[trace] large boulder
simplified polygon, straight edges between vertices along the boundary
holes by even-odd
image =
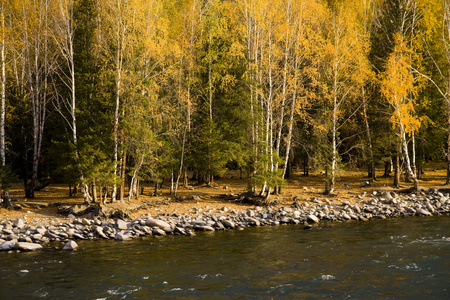
[[[35,243],[23,242],[18,242],[15,244],[15,248],[20,250],[29,251],[34,251],[43,249],[43,247],[39,244]]]
[[[145,225],[151,227],[157,227],[163,229],[164,231],[169,230],[171,230],[171,228],[170,224],[164,221],[156,219],[149,218],[145,220]]]

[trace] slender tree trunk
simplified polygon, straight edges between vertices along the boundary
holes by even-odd
[[[170,191],[170,195],[173,195],[174,191],[174,173],[172,169],[171,176],[171,180]]]
[[[1,62],[1,100],[0,123],[0,155],[1,165],[4,170],[6,167],[6,160],[5,137],[5,130],[6,108],[6,61],[5,46],[6,48],[5,39],[5,14],[4,1],[1,4],[1,27],[2,31],[0,48]],[[7,208],[10,207],[9,193],[9,189],[5,189],[3,199],[3,207]]]
[[[448,130],[447,143],[447,170],[446,183],[447,185],[450,184],[450,98],[445,99],[447,100],[447,110],[447,126]],[[450,77],[449,79],[449,83],[448,84],[450,88]]]
[[[334,99],[333,112],[332,143],[332,156],[331,173],[331,177],[328,184],[328,189],[326,189],[326,194],[330,194],[334,191],[335,185],[335,180],[337,164],[337,142],[336,138],[337,124],[337,104],[336,93],[335,91],[335,96],[332,98]]]
[[[120,45],[118,45],[119,49],[118,48],[117,67],[117,71],[116,94],[116,101],[114,117],[114,147],[113,151],[114,169],[114,176],[117,176],[118,146],[118,137],[119,115],[120,102],[121,80],[121,55],[118,53],[121,53],[120,49]],[[113,188],[111,199],[112,203],[116,200],[117,190],[117,186],[115,182]]]
[[[124,199],[125,182],[126,172],[126,151],[124,151],[123,159],[122,164],[121,184],[120,193],[120,201],[123,201]]]
[[[97,193],[96,182],[94,178],[92,181],[92,186],[93,202],[96,203],[97,203]]]
[[[290,40],[289,29],[288,29],[286,33],[286,37],[284,53],[283,81],[282,88],[282,99],[281,108],[278,125],[278,131],[276,139],[276,154],[278,158],[280,154],[280,149],[282,134],[285,107],[287,98],[287,77],[288,61],[290,49]],[[290,24],[290,2],[288,2],[286,10],[287,16],[287,27],[289,28]],[[284,179],[287,164],[285,158],[285,162],[283,166],[283,172],[281,178]],[[281,187],[275,187],[275,194],[281,193]],[[293,120],[292,117],[292,111],[291,114],[290,125],[289,130],[291,134],[291,125]],[[279,170],[278,169],[278,159],[275,166],[275,171]],[[290,155],[288,151],[285,157]],[[287,142],[290,144],[290,141]],[[290,137],[287,138],[290,139]]]
[[[375,164],[373,150],[373,146],[371,133],[367,114],[367,100],[365,94],[365,89],[366,88],[362,87],[362,92],[363,110],[364,118],[366,129],[367,138],[369,146],[369,150],[370,160],[368,170],[368,177],[374,180],[376,179],[375,168]]]
[[[295,58],[294,69],[294,90],[292,98],[291,109],[290,113],[289,126],[287,141],[286,150],[283,168],[282,178],[285,178],[286,176],[287,169],[291,147],[292,136],[294,120],[294,117],[296,105],[297,88],[298,72],[298,56],[297,54]]]
[[[143,164],[145,157],[146,156],[142,155],[141,159],[138,164],[135,168],[133,172],[133,175],[131,181],[129,193],[128,201],[131,201],[132,197],[136,197],[138,194],[138,185],[137,187],[138,181],[137,174],[141,168]]]
[[[383,177],[389,177],[391,172],[392,172],[392,158],[388,158],[390,159],[386,161],[385,160],[384,173]]]
[[[2,34],[0,44],[1,66],[1,100],[0,123],[0,154],[1,166],[4,168],[6,164],[5,147],[5,134],[6,100],[6,69],[5,46],[6,48],[5,41],[5,26],[4,5],[4,1],[1,4],[1,24]]]
[[[394,180],[393,184],[395,188],[399,188],[400,176],[399,157],[397,154],[394,158],[393,162],[394,166]]]
[[[187,125],[186,127],[183,135],[182,150],[180,164],[180,166],[176,182],[175,187],[174,194],[173,192],[173,197],[176,197],[177,195],[177,194],[179,183],[180,178],[183,170],[184,164],[185,147],[186,137],[186,132],[188,129]]]
[[[406,134],[404,125],[401,118],[401,114],[398,107],[396,109],[399,119],[400,135],[402,147],[403,147],[404,155],[406,162],[406,170],[407,178],[412,178],[414,185],[414,190],[417,191],[418,189],[418,181],[416,177],[415,172],[414,174],[411,167],[411,163],[408,151],[408,147],[406,138]]]

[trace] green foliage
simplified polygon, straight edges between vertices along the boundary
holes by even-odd
[[[39,175],[48,174],[62,182],[77,183],[82,170],[85,180],[104,186],[119,184],[120,163],[114,160],[116,152],[119,160],[126,158],[126,173],[139,179],[160,182],[174,174],[188,170],[195,171],[200,180],[208,181],[224,174],[228,167],[245,170],[252,185],[274,187],[283,185],[282,170],[286,160],[297,163],[307,161],[316,170],[330,169],[335,155],[338,163],[360,165],[374,159],[377,164],[399,153],[399,140],[389,121],[398,122],[393,115],[396,106],[383,98],[402,85],[385,76],[383,83],[377,79],[389,70],[395,47],[395,34],[399,32],[407,49],[408,66],[400,68],[411,84],[407,92],[414,91],[415,100],[401,109],[415,133],[418,156],[441,160],[446,148],[448,129],[446,108],[434,85],[427,85],[416,75],[419,71],[431,78],[440,73],[444,78],[435,82],[444,91],[448,83],[449,66],[441,38],[445,9],[440,1],[328,1],[310,0],[287,1],[267,0],[229,1],[159,0],[155,1],[133,0],[120,2],[92,0],[75,0],[73,8],[77,143],[75,148],[72,132],[70,112],[57,101],[48,106]],[[7,29],[21,34],[7,35],[7,122],[8,160],[21,178],[30,178],[31,158],[34,150],[28,74],[20,74],[21,66],[30,66],[32,61],[26,61],[24,36],[28,27],[30,37],[35,19],[22,17],[21,3],[13,0]],[[52,72],[48,77],[48,99],[71,99],[66,76],[71,71],[62,52],[52,45],[52,56],[47,58]],[[366,114],[361,113],[362,87],[366,92]],[[55,26],[58,14],[50,9],[49,27]],[[370,126],[371,144],[366,135],[366,120]],[[117,96],[119,100],[117,127],[115,117]],[[40,65],[44,66],[44,55],[37,55]],[[5,182],[12,178],[5,170]]]
[[[17,174],[16,174],[11,170],[10,166],[3,166],[5,167],[0,166],[0,190],[4,191],[9,189],[10,188],[11,188],[13,183],[17,182],[18,179]]]

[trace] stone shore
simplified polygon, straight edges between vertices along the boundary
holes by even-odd
[[[264,207],[259,206],[250,209],[232,210],[226,207],[193,214],[163,214],[153,217],[148,214],[134,220],[110,219],[101,220],[97,219],[77,218],[70,214],[64,222],[57,223],[53,222],[38,224],[29,224],[21,218],[0,223],[0,251],[33,251],[43,249],[48,242],[65,242],[64,250],[76,250],[78,246],[75,240],[108,239],[122,241],[145,236],[186,235],[194,236],[196,231],[211,231],[237,229],[243,229],[247,227],[289,224],[301,224],[306,229],[311,228],[313,223],[345,221],[352,220],[366,221],[377,218],[381,219],[395,217],[441,215],[450,213],[450,195],[434,190],[417,194],[402,195],[391,192],[378,193],[374,191],[369,200],[360,199],[359,203],[353,204],[345,201],[335,204],[326,199],[322,201],[316,198],[306,202],[295,202],[290,206],[285,206],[280,208]]]

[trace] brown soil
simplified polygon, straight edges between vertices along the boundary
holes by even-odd
[[[137,218],[147,214],[154,216],[167,213],[192,214],[216,210],[225,207],[236,210],[241,210],[253,207],[253,205],[224,199],[221,195],[232,194],[237,195],[246,192],[246,181],[239,178],[239,172],[230,171],[224,177],[216,179],[214,187],[194,184],[188,187],[180,186],[178,196],[196,195],[196,200],[186,200],[179,202],[170,200],[169,188],[166,184],[160,191],[162,196],[152,197],[153,187],[149,185],[144,185],[144,193],[137,199],[107,204],[108,207],[128,210],[131,218]],[[366,170],[351,170],[343,171],[338,177],[334,194],[327,196],[323,195],[325,185],[324,180],[324,175],[314,173],[304,177],[301,172],[294,173],[291,179],[286,182],[281,195],[272,195],[270,200],[277,200],[275,206],[284,206],[292,204],[293,200],[299,201],[324,200],[325,198],[334,203],[345,201],[352,203],[364,199],[369,199],[374,190],[398,191],[392,187],[393,177],[381,177],[383,172],[381,169],[376,171],[379,177],[367,187],[361,187],[361,183],[367,181]],[[37,191],[34,199],[23,199],[23,188],[21,184],[16,184],[10,191],[10,196],[14,202],[29,206],[19,210],[8,210],[0,207],[0,221],[22,218],[30,223],[49,222],[61,222],[67,217],[58,215],[56,206],[50,206],[42,208],[33,208],[34,204],[64,203],[69,204],[82,204],[83,200],[80,194],[74,197],[68,197],[68,187],[60,185],[50,185],[41,191]],[[421,188],[443,188],[446,176],[446,168],[445,164],[430,163],[424,169],[423,179],[419,181]],[[411,183],[402,182],[401,188],[408,188],[413,187]]]

